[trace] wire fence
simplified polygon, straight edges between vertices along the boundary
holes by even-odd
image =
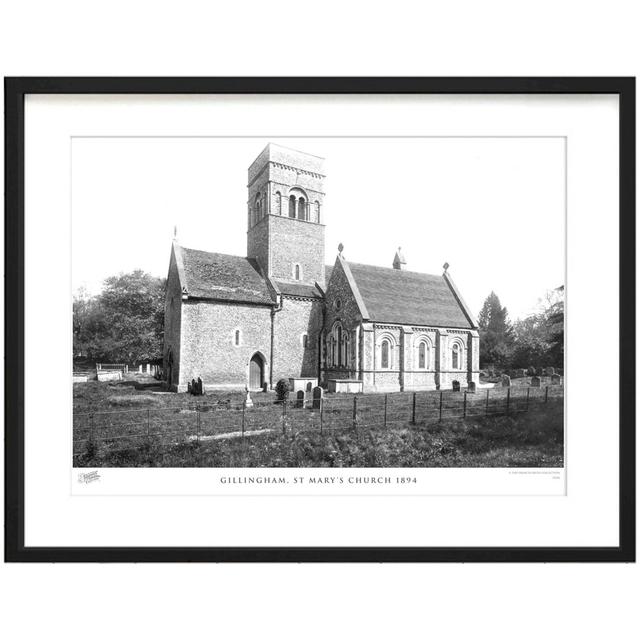
[[[150,445],[173,445],[189,442],[214,442],[221,439],[245,438],[271,432],[285,434],[311,430],[332,434],[345,430],[387,429],[426,426],[445,420],[518,414],[564,396],[563,386],[517,387],[481,389],[476,392],[445,391],[365,395],[336,394],[317,399],[309,392],[301,399],[257,402],[248,407],[246,401],[218,403],[196,402],[188,406],[108,411],[73,414],[73,454],[78,456],[90,451],[94,456],[100,451],[118,452]]]

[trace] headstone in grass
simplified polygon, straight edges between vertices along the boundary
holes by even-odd
[[[262,391],[263,393],[267,393],[268,391],[268,383],[266,382],[264,382],[262,386]]]
[[[535,367],[529,366],[527,370],[527,375],[531,377],[536,375],[536,371]]]
[[[555,374],[551,375],[551,384],[554,385],[559,385],[561,380],[561,376],[557,374],[553,373]]]
[[[531,381],[531,387],[540,387],[541,385],[541,378],[537,376],[532,376]]]
[[[246,395],[245,400],[245,407],[248,408],[253,407],[253,404],[248,387],[245,387],[245,391]]]
[[[474,381],[470,381],[468,384],[468,386],[467,391],[470,393],[475,393],[476,391],[476,384]]]
[[[518,377],[525,377],[527,373],[525,369],[523,368],[517,370]]]
[[[305,397],[305,393],[303,390],[299,390],[296,395],[296,408],[303,408],[304,406]]]
[[[556,374],[554,367],[547,367],[545,374],[549,376],[552,376]]]
[[[452,383],[452,388],[454,392],[459,392],[460,390],[460,382],[457,380],[453,380]]]
[[[509,375],[503,374],[502,377],[501,381],[502,387],[510,387],[511,385],[511,378]]]
[[[539,376],[543,376],[545,375],[545,371],[544,368],[540,367],[538,367],[536,371],[536,374]]]
[[[323,396],[323,387],[318,386],[313,389],[313,402],[312,406],[314,410],[320,410]]]

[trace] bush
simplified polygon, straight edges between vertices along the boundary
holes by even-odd
[[[286,378],[281,378],[276,384],[275,390],[276,392],[278,401],[284,401],[288,399],[289,393],[289,382]]]

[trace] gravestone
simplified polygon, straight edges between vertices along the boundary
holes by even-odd
[[[533,376],[531,379],[531,386],[534,387],[540,387],[541,385],[541,381],[540,377],[537,376]]]
[[[253,407],[253,404],[248,387],[245,387],[246,396],[245,399],[245,408],[249,408]]]
[[[501,381],[502,387],[510,387],[511,385],[511,380],[510,376],[505,374],[505,375],[502,376],[502,383]]]
[[[522,368],[517,370],[518,376],[519,377],[525,377],[527,372],[526,371],[526,370]]]
[[[267,393],[268,391],[268,383],[266,382],[264,382],[262,386],[262,391],[263,393]]]
[[[561,376],[557,374],[553,374],[552,376],[551,374],[551,384],[554,385],[559,385],[561,380]]]
[[[468,384],[468,392],[473,393],[477,392],[476,391],[476,384],[474,381],[470,381]]]
[[[312,406],[314,410],[320,410],[323,397],[323,387],[318,386],[313,389],[313,402]]]
[[[545,375],[544,374],[544,370],[542,367],[538,367],[536,370],[536,375],[541,376]]]
[[[296,408],[304,408],[305,397],[305,393],[303,390],[299,390],[296,395]]]
[[[556,374],[554,367],[548,367],[545,372],[547,376],[552,376]]]
[[[457,380],[453,380],[452,383],[452,387],[454,392],[459,392],[460,390],[460,382]]]

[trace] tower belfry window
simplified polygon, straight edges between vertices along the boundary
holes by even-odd
[[[296,199],[294,195],[291,195],[289,199],[289,217],[292,218],[296,218]]]

